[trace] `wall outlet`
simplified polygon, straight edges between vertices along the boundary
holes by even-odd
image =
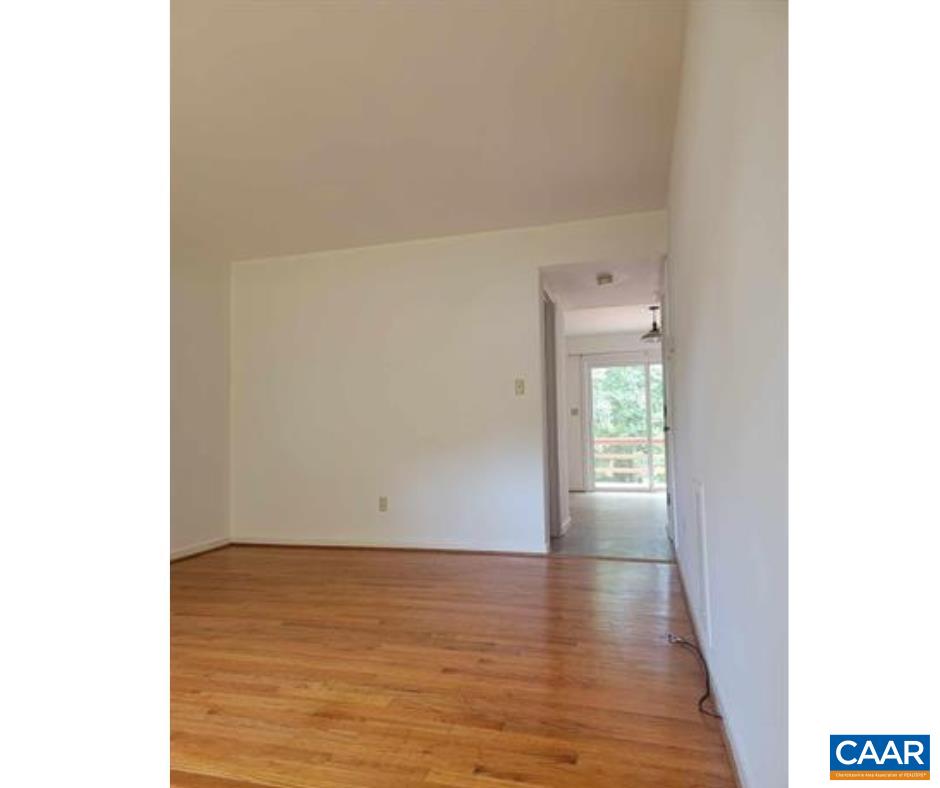
[[[525,392],[525,378],[516,378],[515,381],[515,392],[516,396],[524,396]]]
[[[380,512],[388,512],[388,498],[385,496],[379,496],[378,507]]]

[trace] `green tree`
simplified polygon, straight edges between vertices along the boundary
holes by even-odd
[[[646,401],[647,393],[647,366],[642,364],[624,366],[596,367],[591,370],[593,409],[593,432],[595,438],[646,438],[651,427],[653,440],[662,439],[664,422],[663,405],[664,398],[662,364],[649,364],[650,425],[647,421]],[[617,455],[618,459],[611,459],[598,468],[604,468],[603,474],[609,481],[628,482],[644,485],[648,483],[648,468],[646,456],[652,447],[654,458],[654,483],[661,484],[665,483],[663,446],[657,442],[650,448],[645,442],[637,445],[600,445],[595,448],[602,455]],[[632,461],[621,456],[632,455]]]
[[[592,393],[594,404],[594,434],[598,437],[641,437],[647,434],[646,413],[646,386],[644,365],[629,365],[631,366],[597,367],[592,369]],[[651,424],[654,437],[662,434],[664,421],[663,410],[663,376],[661,364],[649,364],[650,378]]]

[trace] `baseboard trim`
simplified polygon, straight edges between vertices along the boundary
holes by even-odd
[[[725,707],[721,700],[721,693],[713,675],[712,682],[713,693],[717,702],[716,705],[722,715],[721,726],[721,732],[727,748],[734,778],[737,788],[744,788],[745,784],[741,776],[743,772],[740,765],[741,761],[739,753],[739,749],[725,721]]]
[[[742,777],[741,760],[735,738],[731,734],[728,727],[722,695],[714,674],[711,677],[712,692],[718,712],[722,715],[722,719],[718,721],[723,739],[728,753],[733,775],[737,788],[745,788],[746,784]],[[693,611],[687,592],[681,565],[677,558],[675,563],[681,592],[696,643],[704,643],[699,634]]]
[[[228,537],[222,537],[175,550],[171,552],[170,559],[171,563],[225,547],[231,543]]]
[[[326,543],[304,540],[241,537],[233,539],[223,538],[208,541],[173,551],[170,558],[171,563],[194,557],[229,546],[242,547],[297,548],[335,550],[355,550],[442,553],[475,555],[538,558],[549,558],[555,560],[597,560],[636,563],[671,565],[677,565],[676,561],[668,559],[648,558],[634,558],[598,555],[577,555],[553,553],[549,551],[529,551],[485,550],[453,547]],[[691,613],[680,570],[679,575],[680,584],[693,629],[698,640],[697,631]]]
[[[616,556],[592,554],[588,554],[580,555],[576,554],[552,553],[549,557],[553,559],[562,560],[587,560],[612,561],[624,563],[630,563],[660,565],[669,566],[675,565],[675,561],[671,559],[638,557]]]
[[[482,550],[475,548],[466,548],[457,546],[376,544],[357,544],[324,542],[313,540],[291,539],[260,537],[236,537],[228,541],[231,546],[305,548],[339,550],[360,550],[447,553],[528,557],[545,557],[549,554],[545,551]]]

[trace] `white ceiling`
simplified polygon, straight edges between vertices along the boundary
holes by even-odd
[[[640,305],[646,306],[659,303],[663,262],[658,258],[639,260],[617,264],[601,263],[578,263],[542,268],[543,282],[561,308],[565,311],[601,307]],[[614,280],[611,284],[597,285],[597,276],[602,273],[612,274]]]
[[[647,305],[604,307],[564,311],[565,336],[577,336],[618,333],[643,333],[651,329],[651,315]]]
[[[174,250],[200,249],[224,259],[240,259],[544,223],[663,208],[677,97],[684,5],[680,0],[603,2],[599,0],[447,0],[304,2],[295,0],[174,0],[172,4],[172,209]]]

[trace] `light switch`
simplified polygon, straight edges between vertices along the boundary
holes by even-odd
[[[380,496],[379,499],[379,503],[378,507],[380,512],[388,512],[388,498],[385,496]]]
[[[516,378],[515,381],[515,392],[516,396],[524,396],[525,392],[525,378]]]

